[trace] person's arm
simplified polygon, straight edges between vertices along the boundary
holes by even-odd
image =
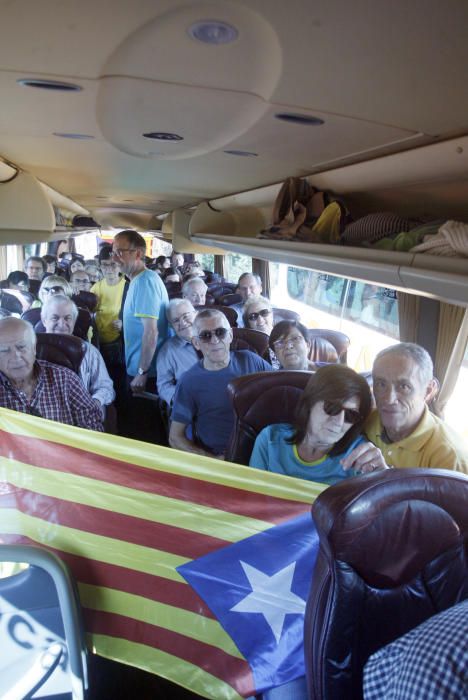
[[[206,456],[212,457],[215,456],[199,447],[192,441],[187,438],[185,432],[188,424],[181,423],[176,421],[172,421],[169,434],[169,444],[173,448]]]
[[[345,471],[352,469],[357,473],[369,473],[378,470],[393,468],[386,464],[384,457],[380,449],[370,442],[364,441],[358,445],[345,457],[341,461],[342,466]]]
[[[173,400],[176,388],[176,383],[175,370],[173,365],[169,360],[169,354],[166,347],[167,340],[161,348],[157,357],[157,389],[159,397],[163,400],[170,406]]]
[[[262,430],[256,438],[249,462],[249,466],[268,471],[269,469],[268,444],[268,427]]]
[[[75,374],[70,372],[71,377],[68,377],[68,385],[69,389],[67,393],[68,402],[71,412],[73,420],[73,425],[91,430],[99,431],[103,432],[102,412],[83,385],[81,380]]]
[[[96,347],[88,345],[86,353],[80,367],[80,375],[86,387],[94,400],[98,402],[103,407],[112,403],[115,397],[115,393],[112,380],[109,375],[103,359]]]
[[[143,332],[139,362],[138,367],[145,370],[149,370],[157,345],[158,335],[157,319],[153,317],[140,317],[143,327]],[[140,393],[145,390],[147,378],[147,373],[135,376],[130,385],[133,393]]]

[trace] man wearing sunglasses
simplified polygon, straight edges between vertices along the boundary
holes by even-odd
[[[194,336],[191,343],[204,357],[181,377],[175,394],[169,438],[170,445],[175,448],[208,456],[216,456],[222,459],[233,426],[234,416],[227,392],[228,383],[236,377],[259,371],[271,371],[272,367],[256,354],[247,350],[230,351],[233,334],[226,317],[222,312],[214,309],[205,309],[197,314],[194,323]]]

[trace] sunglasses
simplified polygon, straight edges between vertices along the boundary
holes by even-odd
[[[43,290],[43,291],[56,293],[64,293],[64,291],[63,287],[59,286],[53,286],[49,288],[44,287]]]
[[[326,400],[323,407],[326,414],[330,416],[336,416],[343,412],[344,412],[344,421],[353,425],[357,424],[362,418],[361,414],[356,410],[343,407],[341,403],[337,401]]]
[[[220,327],[213,330],[214,331],[208,330],[202,331],[198,336],[199,340],[204,343],[209,343],[214,335],[218,340],[223,340],[229,332],[229,330],[223,327]]]
[[[257,321],[258,317],[260,316],[264,318],[268,317],[271,313],[272,312],[268,309],[264,309],[258,312],[253,312],[249,314],[248,313],[247,319],[250,321]]]

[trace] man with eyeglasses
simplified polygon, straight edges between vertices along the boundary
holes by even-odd
[[[91,282],[88,274],[83,268],[71,273],[70,278],[70,282],[72,286],[74,295],[78,295],[81,291],[89,292],[91,287]]]
[[[167,292],[158,274],[145,266],[146,246],[145,239],[137,231],[126,230],[115,235],[113,243],[113,259],[119,263],[123,274],[131,279],[124,305],[123,320],[128,397],[125,419],[126,435],[151,442],[165,443],[164,432],[158,410],[151,410],[150,402],[135,397],[141,396],[146,390],[154,391],[157,350],[168,337],[168,327],[165,310],[169,300]]]
[[[86,390],[81,380],[72,370],[41,360],[36,360],[36,337],[32,325],[21,319],[10,317],[0,320],[0,406],[25,413],[71,425],[98,431],[103,431],[101,411]]]
[[[201,352],[203,358],[180,377],[174,400],[169,440],[170,445],[175,448],[207,456],[223,457],[234,422],[233,410],[228,397],[227,387],[230,381],[236,377],[256,372],[272,370],[272,366],[254,353],[247,350],[230,351],[233,334],[225,315],[217,309],[206,309],[198,312],[194,322],[194,334],[192,342],[196,350]]]
[[[171,408],[177,384],[182,374],[192,367],[200,359],[192,343],[194,332],[194,327],[193,323],[196,315],[196,311],[189,299],[171,299],[167,307],[166,312],[168,321],[176,334],[164,342],[157,356],[157,387],[159,396]]]

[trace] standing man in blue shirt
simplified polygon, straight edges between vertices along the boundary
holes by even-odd
[[[198,312],[194,322],[194,335],[192,341],[194,347],[202,353],[203,358],[181,376],[174,399],[169,441],[171,446],[178,449],[208,456],[223,458],[234,422],[234,412],[229,399],[227,388],[230,381],[236,377],[260,371],[272,371],[272,366],[250,350],[230,351],[233,335],[225,314],[215,309],[206,309]]]
[[[113,242],[113,257],[120,264],[122,273],[131,279],[123,311],[123,325],[125,348],[125,358],[127,377],[127,409],[125,418],[126,436],[160,444],[165,444],[164,431],[156,402],[145,400],[140,396],[147,391],[154,391],[155,381],[155,366],[157,350],[168,336],[168,327],[165,310],[169,300],[166,290],[158,274],[145,267],[146,244],[145,239],[135,230],[124,230],[116,235]]]

